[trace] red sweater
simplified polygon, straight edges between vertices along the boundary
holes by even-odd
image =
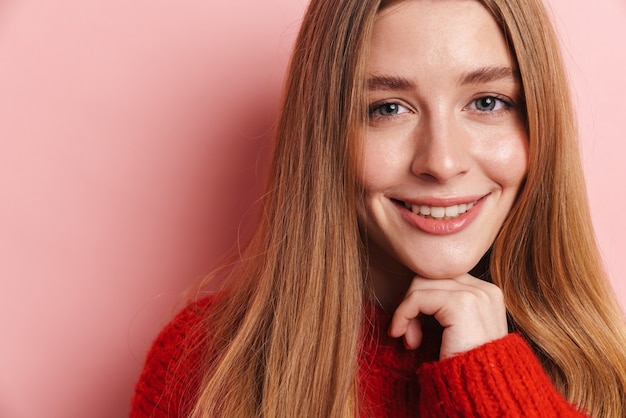
[[[441,334],[439,327],[435,324],[425,325],[424,343],[416,351],[405,350],[401,340],[388,337],[387,330],[391,317],[379,309],[373,308],[370,315],[373,325],[365,335],[359,366],[359,383],[361,390],[361,417],[373,418],[436,417],[440,418],[463,417],[583,417],[555,389],[528,345],[519,334],[513,334],[443,361],[437,361]],[[131,417],[185,417],[194,399],[201,378],[198,366],[202,354],[201,350],[185,348],[194,345],[189,335],[190,330],[196,328],[202,318],[202,310],[207,308],[208,299],[185,309],[161,331],[148,354],[132,403]]]

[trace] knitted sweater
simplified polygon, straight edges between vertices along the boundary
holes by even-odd
[[[362,418],[455,417],[582,417],[556,390],[528,345],[520,335],[513,333],[505,337],[443,361],[437,361],[442,331],[434,321],[425,325],[423,344],[416,350],[406,350],[401,340],[388,337],[387,330],[391,317],[380,309],[372,307],[365,323],[373,325],[367,327],[359,360],[360,414]],[[210,299],[205,299],[181,311],[173,321],[162,330],[149,351],[132,403],[131,417],[185,417],[194,401],[201,377],[199,368],[202,352],[194,343],[189,331],[197,328]]]

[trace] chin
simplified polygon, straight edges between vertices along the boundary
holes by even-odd
[[[475,277],[479,277],[485,274],[488,269],[488,256],[489,252],[482,257],[471,261],[464,260],[457,262],[449,260],[435,260],[427,266],[421,265],[415,265],[412,269],[415,273],[415,274],[425,278],[436,280],[441,279],[451,279],[459,277],[469,273],[470,274]]]
[[[469,270],[460,269],[452,268],[447,268],[445,269],[425,269],[423,270],[419,269],[414,273],[418,276],[433,280],[450,279],[456,278],[467,274]]]

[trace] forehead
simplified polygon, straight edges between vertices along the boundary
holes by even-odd
[[[369,66],[375,65],[392,64],[397,67],[446,67],[458,65],[487,66],[513,66],[513,60],[501,29],[491,14],[480,2],[472,0],[405,0],[387,5],[380,10],[376,18],[372,36]]]

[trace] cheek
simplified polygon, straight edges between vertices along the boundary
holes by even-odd
[[[359,174],[359,179],[367,194],[383,188],[391,182],[393,178],[393,171],[400,165],[395,153],[391,152],[382,142],[372,141],[366,141],[363,153],[362,165]]]
[[[369,131],[364,138],[362,152],[362,163],[359,178],[367,193],[387,187],[391,187],[402,179],[411,165],[412,148],[413,140],[411,136],[411,130],[404,127],[391,129]]]
[[[528,141],[525,133],[521,132],[513,132],[504,139],[500,138],[490,142],[490,146],[483,153],[484,158],[483,161],[491,178],[499,183],[502,187],[514,187],[517,189],[525,177],[528,169]]]

